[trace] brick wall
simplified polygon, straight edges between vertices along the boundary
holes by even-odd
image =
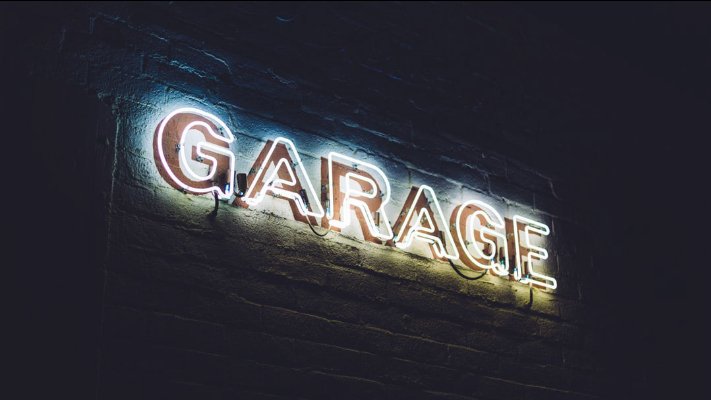
[[[60,7],[3,6],[26,19],[5,18],[5,44],[21,53],[18,74],[32,84],[26,94],[38,133],[59,132],[45,166],[35,167],[63,195],[58,205],[81,204],[56,233],[59,238],[74,229],[79,238],[72,249],[91,248],[83,263],[92,268],[72,275],[94,289],[80,299],[93,299],[98,309],[86,311],[84,334],[99,367],[91,384],[100,398],[325,398],[570,399],[599,398],[621,390],[605,360],[602,276],[594,255],[595,214],[575,180],[592,172],[589,160],[599,155],[585,147],[596,139],[566,134],[588,128],[582,123],[595,113],[586,109],[586,100],[568,85],[578,79],[567,68],[589,62],[566,50],[575,44],[562,34],[513,9],[481,5],[329,5],[293,6],[174,4],[131,5],[121,3]],[[397,213],[411,185],[430,184],[439,194],[447,216],[458,202],[482,198],[506,216],[520,213],[549,224],[552,231],[548,246],[551,256],[545,269],[558,279],[558,290],[544,291],[489,276],[474,282],[459,279],[445,263],[332,232],[326,239],[313,235],[307,225],[258,207],[247,209],[222,205],[215,219],[208,217],[214,203],[209,196],[190,196],[174,189],[159,176],[152,154],[153,129],[169,110],[180,105],[198,106],[218,115],[236,132],[237,171],[247,171],[266,140],[281,134],[295,141],[308,165],[332,149],[382,166],[393,183],[393,213]],[[64,188],[68,174],[83,174]],[[309,171],[317,183],[318,168]]]

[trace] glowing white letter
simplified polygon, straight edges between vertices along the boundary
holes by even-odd
[[[522,283],[529,283],[553,289],[557,288],[557,282],[554,278],[535,272],[533,268],[533,259],[544,260],[548,259],[548,252],[543,248],[536,246],[531,243],[531,234],[548,236],[550,232],[549,227],[545,224],[516,215],[513,219],[513,232],[515,240],[516,262],[516,268],[514,272],[514,278]],[[519,234],[520,228],[519,224],[525,225],[522,236]],[[527,256],[520,253],[522,248],[526,250]],[[526,275],[523,274],[524,267],[527,267]],[[526,259],[524,263],[524,256]]]
[[[432,188],[423,184],[417,191],[414,197],[405,203],[405,207],[409,209],[405,218],[400,224],[401,227],[396,240],[395,244],[398,248],[405,249],[412,245],[414,239],[419,238],[431,245],[436,257],[440,258],[445,257],[452,260],[460,258],[450,231],[446,227],[448,226],[436,196]],[[430,208],[428,205],[427,198],[430,198],[435,207],[432,211],[439,222],[435,222],[432,218]],[[432,235],[438,231],[446,240],[448,245],[449,251],[445,248],[441,238],[437,235]],[[423,192],[427,192],[427,197],[423,197]],[[445,229],[440,229],[437,227],[445,227]]]
[[[328,191],[330,204],[327,209],[327,215],[330,225],[339,228],[343,228],[351,224],[351,209],[359,209],[362,213],[361,222],[365,222],[368,228],[368,232],[371,236],[380,240],[390,240],[394,236],[384,209],[385,205],[390,201],[390,183],[382,170],[375,166],[335,152],[329,152],[328,157]],[[340,181],[341,176],[345,181],[345,190],[343,190]],[[374,212],[378,215],[380,220],[378,225]],[[378,186],[376,176],[383,184]],[[345,192],[341,198],[341,192]],[[384,232],[380,228],[384,226]]]
[[[297,208],[302,215],[320,218],[325,214],[316,192],[306,171],[294,143],[288,139],[279,136],[273,143],[261,165],[256,171],[256,175],[252,182],[243,199],[248,205],[258,205],[269,191],[277,195],[282,196],[295,202]],[[300,193],[302,189],[300,181],[305,181],[307,190],[306,199],[302,198]],[[302,179],[297,179],[292,165],[297,167]],[[267,175],[267,171],[271,163],[276,164],[275,168]],[[293,155],[294,161],[289,157],[289,149]],[[309,209],[310,204],[316,207],[313,211]],[[292,190],[283,189],[290,186]],[[284,174],[280,171],[284,169]],[[274,160],[278,157],[278,161]]]
[[[484,269],[492,269],[499,276],[509,275],[508,245],[505,233],[500,232],[505,230],[505,221],[495,209],[482,201],[471,200],[459,205],[454,222],[459,248],[461,248],[466,258],[462,260],[466,264],[472,263],[476,267]],[[496,261],[497,249],[502,249],[504,254],[499,254],[503,264]],[[490,249],[488,254],[479,247],[480,242]],[[468,249],[469,238],[474,250],[474,256]],[[477,221],[480,226],[477,230],[475,226]]]
[[[154,153],[162,166],[161,174],[172,184],[193,193],[202,194],[216,191],[221,198],[229,198],[234,190],[234,176],[235,160],[234,155],[229,148],[229,143],[234,142],[234,136],[228,127],[217,117],[211,114],[195,108],[181,108],[172,112],[162,120],[157,129],[154,145]],[[202,164],[203,159],[209,161],[207,171],[200,172],[196,171]],[[222,156],[219,161],[210,153]],[[189,157],[189,150],[195,151]],[[214,131],[221,131],[224,136]],[[162,174],[167,174],[169,180]]]

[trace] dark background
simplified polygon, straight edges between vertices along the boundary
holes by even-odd
[[[702,280],[694,277],[693,269],[700,264],[695,254],[704,247],[706,218],[701,211],[707,191],[696,184],[707,179],[704,164],[708,147],[709,118],[708,109],[711,98],[711,82],[708,77],[711,60],[707,51],[711,46],[710,10],[708,4],[686,3],[660,3],[638,4],[621,2],[613,4],[538,4],[525,7],[526,11],[560,27],[586,45],[581,51],[600,51],[623,68],[630,68],[635,78],[606,72],[597,83],[602,91],[594,102],[601,108],[610,107],[618,111],[616,116],[605,121],[605,146],[610,158],[595,165],[601,172],[596,183],[580,182],[594,191],[591,198],[605,205],[621,229],[604,245],[617,272],[610,273],[609,294],[618,307],[613,308],[614,323],[610,339],[612,360],[619,358],[629,364],[620,370],[620,374],[638,369],[646,375],[646,384],[633,397],[668,398],[675,395],[707,392],[704,382],[705,360],[708,353],[706,306],[708,302]],[[678,233],[662,238],[667,228]],[[596,70],[579,71],[596,76]]]
[[[605,5],[586,4],[531,7],[527,9],[545,20],[558,24],[566,31],[625,65],[641,77],[652,77],[659,83],[641,85],[613,76],[605,77],[610,96],[600,98],[598,104],[612,106],[623,112],[614,120],[617,126],[609,130],[609,148],[613,156],[610,162],[601,163],[600,168],[606,171],[596,189],[598,196],[608,199],[610,209],[620,212],[621,227],[619,241],[623,246],[608,245],[620,275],[611,281],[611,293],[619,304],[614,317],[624,333],[618,339],[616,353],[628,356],[630,367],[644,370],[648,380],[644,389],[651,398],[669,397],[681,393],[705,392],[703,381],[707,334],[705,306],[708,302],[702,282],[686,267],[697,265],[695,249],[703,248],[705,218],[695,205],[697,199],[707,198],[706,189],[697,187],[696,182],[705,180],[704,163],[709,125],[708,108],[711,92],[707,71],[710,65],[709,53],[703,50],[710,48],[709,7],[703,4],[670,4],[660,3],[641,5],[623,4]],[[665,226],[676,232],[666,241],[660,235]],[[670,258],[659,255],[668,251]]]
[[[704,228],[706,211],[708,110],[711,102],[711,7],[707,4],[666,3],[564,4],[447,4],[399,4],[377,10],[365,5],[346,4],[344,13],[360,19],[370,11],[378,21],[396,20],[426,34],[427,40],[416,44],[421,53],[441,57],[441,64],[409,67],[436,71],[437,75],[456,82],[467,66],[455,67],[467,57],[466,26],[445,23],[461,7],[485,7],[515,25],[533,19],[550,27],[573,46],[563,47],[565,62],[539,65],[530,75],[540,95],[575,103],[578,115],[549,113],[552,126],[560,118],[559,128],[539,131],[534,139],[558,144],[546,157],[531,160],[522,147],[509,146],[496,134],[468,137],[466,131],[453,131],[462,138],[497,150],[505,147],[509,154],[542,169],[554,170],[571,180],[574,200],[580,208],[592,211],[591,221],[604,284],[595,295],[607,302],[604,356],[620,381],[616,395],[622,398],[664,398],[689,395],[704,389],[707,370],[706,251]],[[80,178],[44,179],[77,169],[76,163],[92,165],[106,155],[80,153],[82,137],[53,136],[42,120],[62,121],[69,109],[98,107],[81,103],[83,97],[60,84],[38,80],[28,75],[27,65],[33,61],[29,42],[41,41],[61,18],[71,20],[78,5],[1,4],[2,104],[5,137],[10,138],[5,159],[6,170],[23,173],[9,177],[4,196],[10,263],[23,284],[13,285],[6,302],[12,318],[11,363],[24,379],[14,380],[23,398],[38,398],[37,392],[57,395],[71,392],[73,398],[91,398],[96,390],[96,354],[101,296],[100,274],[91,268],[102,239],[92,234],[101,223],[102,187],[85,186]],[[312,22],[328,19],[316,6],[274,5],[286,19],[308,15]],[[45,105],[50,115],[28,115],[30,101]],[[66,125],[105,123],[110,117],[88,121],[66,120]],[[501,69],[528,69],[513,58]],[[326,53],[314,62],[327,65],[333,61]],[[387,28],[373,35],[388,35]],[[44,90],[52,95],[40,99]]]

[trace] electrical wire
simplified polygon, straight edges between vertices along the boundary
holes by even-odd
[[[218,214],[217,213],[219,206],[219,200],[218,193],[216,190],[214,191],[213,192],[215,204],[214,202],[214,207],[213,211],[210,214],[210,216],[214,217]]]
[[[331,231],[329,230],[325,230],[327,231],[322,234],[319,234],[311,223],[309,218],[307,216],[306,218],[307,222],[311,229],[313,233],[320,237],[324,237]]]
[[[474,277],[468,276],[462,273],[460,269],[448,258],[449,263],[452,268],[458,275],[464,279],[469,280],[476,280],[481,279],[484,275],[488,272],[485,270],[479,275]],[[529,295],[529,302],[524,306],[529,309],[532,307],[534,300],[533,292],[533,288],[531,285]]]
[[[460,269],[450,260],[452,259],[448,259],[449,263],[452,268],[458,275],[464,279],[469,280],[477,280],[482,278],[487,272],[487,270],[484,270],[480,275],[472,277],[473,276],[468,276],[462,273]]]
[[[534,299],[533,292],[533,286],[530,286],[529,299],[528,305],[527,303],[525,307],[530,309],[532,307]]]

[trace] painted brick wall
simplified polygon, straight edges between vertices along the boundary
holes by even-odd
[[[34,84],[28,97],[34,114],[57,108],[36,122],[40,133],[59,129],[77,140],[57,143],[61,160],[83,159],[79,165],[47,164],[48,182],[59,186],[69,172],[83,173],[94,189],[81,199],[99,218],[80,229],[93,240],[88,262],[96,276],[98,374],[95,393],[102,399],[151,398],[327,398],[576,399],[604,397],[615,385],[603,358],[600,276],[593,254],[590,207],[578,200],[575,178],[592,168],[576,159],[576,139],[564,135],[585,112],[581,99],[567,85],[565,48],[572,45],[560,33],[513,9],[479,5],[332,5],[292,6],[175,4],[128,5],[119,3],[51,8],[14,6],[13,11],[34,21],[5,19],[5,40],[21,34],[23,77]],[[335,150],[382,166],[393,183],[393,214],[398,212],[411,185],[430,184],[441,196],[446,215],[463,199],[485,199],[507,217],[519,213],[547,223],[552,229],[546,270],[559,280],[556,291],[534,290],[531,299],[528,286],[491,277],[471,282],[456,277],[448,264],[333,233],[325,239],[312,235],[308,226],[266,210],[222,206],[215,219],[208,218],[213,199],[180,193],[159,177],[152,153],[153,129],[169,109],[185,105],[199,106],[220,116],[236,132],[237,171],[247,171],[266,140],[281,134],[294,140],[308,163],[315,164],[326,151]],[[82,130],[65,127],[85,120]]]

